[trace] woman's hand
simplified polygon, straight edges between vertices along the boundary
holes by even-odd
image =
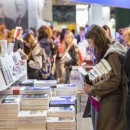
[[[90,93],[91,91],[91,86],[87,84],[86,85],[84,88],[85,93]]]
[[[28,56],[24,53],[22,49],[18,49],[18,51],[24,60],[27,60],[28,58]]]

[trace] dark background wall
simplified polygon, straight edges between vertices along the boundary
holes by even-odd
[[[117,32],[119,28],[122,28],[130,26],[130,9],[116,8],[115,12],[116,26],[116,30]]]

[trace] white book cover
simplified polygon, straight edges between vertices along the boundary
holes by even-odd
[[[0,40],[0,56],[4,56],[8,54],[7,47],[7,40]]]
[[[32,94],[25,94],[27,95],[22,95],[22,100],[21,98],[22,102],[24,100],[47,100],[49,96],[48,94],[36,94],[30,95]]]
[[[102,75],[102,79],[105,80],[106,79],[105,74],[101,67],[97,64],[96,66],[98,70],[99,70]]]
[[[104,59],[101,60],[101,61],[104,65],[108,71],[108,72],[112,71],[112,69],[108,61]]]
[[[46,125],[46,121],[44,120],[28,120],[30,121],[26,120],[21,120],[23,121],[19,120],[18,121],[18,125],[33,125],[31,124],[38,125],[44,125],[42,124]]]
[[[20,111],[18,115],[19,120],[33,120],[37,119],[44,120],[45,119],[46,120],[47,115],[47,111],[40,110],[42,111],[38,110],[36,111]]]
[[[77,89],[77,85],[75,84],[57,84],[56,92],[57,91],[76,91]]]
[[[13,82],[13,80],[11,76],[11,74],[6,62],[5,57],[1,57],[0,60],[0,65],[2,69],[2,71],[6,84],[8,85]]]
[[[40,87],[42,86],[46,87],[44,86],[56,86],[57,85],[57,81],[55,80],[35,80],[34,82],[34,86]]]
[[[72,105],[68,107],[50,107],[48,110],[48,117],[75,117],[75,107]]]
[[[73,117],[47,117],[47,123],[53,123],[64,122],[64,123],[68,122],[69,124],[69,122],[74,123],[75,122],[75,118]]]
[[[110,79],[109,78],[109,72],[108,71],[102,62],[100,62],[99,65],[104,72],[105,74],[106,80]]]
[[[1,104],[0,104],[0,109],[3,109],[3,110],[5,109],[5,110],[7,109],[8,110],[9,109],[10,111],[12,111],[11,109],[15,110],[16,112],[19,111],[20,108],[20,100],[21,100],[20,96],[11,95],[7,96],[2,100]],[[16,110],[17,110],[17,111]]]
[[[65,62],[67,62],[71,60],[72,60],[72,58],[68,52],[65,52],[65,53],[61,60]]]
[[[47,110],[49,107],[49,105],[44,105],[46,106],[40,105],[41,106],[37,105],[21,105],[20,108],[21,111],[30,110]]]

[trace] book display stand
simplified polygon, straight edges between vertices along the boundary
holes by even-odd
[[[21,59],[21,57],[19,53],[20,52],[16,52],[14,53],[13,53],[9,55],[3,56],[5,57],[0,57],[0,91],[4,90],[11,86],[11,85],[17,81],[23,81],[27,79],[27,68],[26,61]]]

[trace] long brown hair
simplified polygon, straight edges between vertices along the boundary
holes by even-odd
[[[33,35],[31,34],[26,34],[23,39],[23,41],[31,45],[29,46],[31,47],[27,47],[25,43],[24,53],[25,51],[25,53],[28,57],[30,59],[32,52],[33,49],[37,44]]]
[[[111,44],[111,42],[107,36],[106,36],[105,32],[100,26],[96,25],[92,25],[88,27],[85,37],[87,38],[85,39],[92,39],[94,42],[94,52],[95,50],[94,54],[96,58],[96,62],[99,62],[103,57],[109,47],[109,44]]]

